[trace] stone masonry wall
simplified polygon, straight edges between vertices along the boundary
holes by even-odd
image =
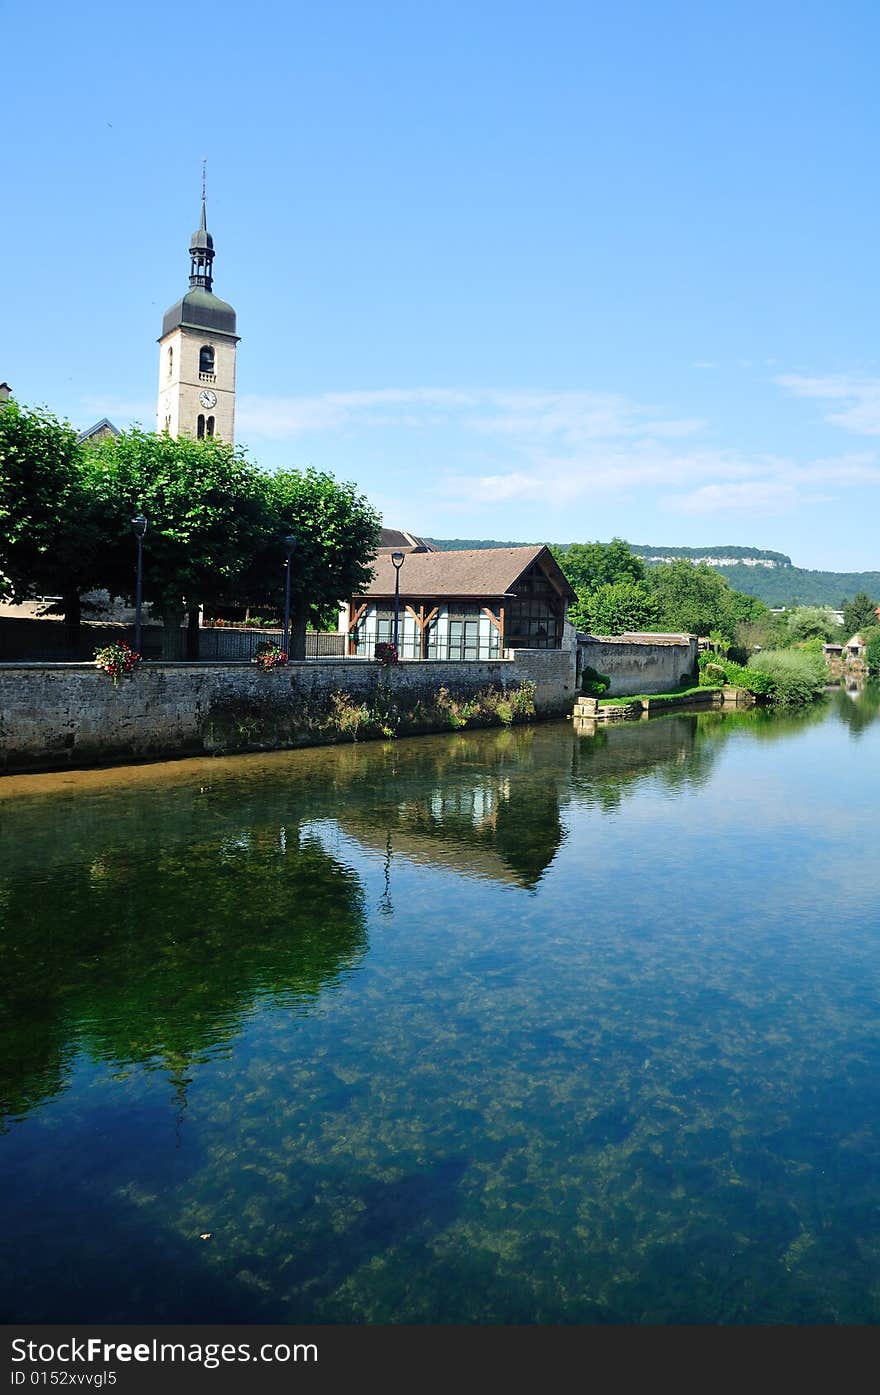
[[[575,686],[573,651],[519,651],[510,659],[462,663],[438,661],[412,662],[384,670],[372,662],[344,659],[305,661],[265,673],[248,664],[149,663],[114,687],[110,678],[90,664],[0,664],[0,772],[87,766],[137,760],[314,744],[329,737],[310,733],[332,708],[334,694],[345,693],[357,702],[371,699],[380,681],[400,703],[430,700],[442,686],[461,699],[492,685],[497,689],[513,689],[528,681],[535,684],[535,703],[538,716],[560,715],[571,711]]]
[[[589,636],[578,640],[579,658],[579,673],[587,666],[611,678],[609,696],[661,693],[674,689],[682,680],[697,674],[697,639],[692,637],[672,639],[660,638],[651,641],[648,637],[630,640]]]

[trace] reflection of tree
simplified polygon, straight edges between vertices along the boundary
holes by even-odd
[[[6,879],[6,930],[0,942],[0,995],[5,1007],[0,1037],[0,1103],[5,1114],[18,1115],[60,1089],[77,1044],[85,1044],[93,1058],[124,1066],[137,1063],[165,1068],[182,1111],[193,1066],[237,1033],[255,1002],[307,1004],[366,949],[361,886],[356,874],[330,857],[315,836],[299,836],[298,829],[243,823],[235,836],[220,835],[194,843],[167,835],[157,846],[126,847],[107,826],[105,841],[96,835],[91,857],[64,867],[58,904],[34,893],[27,875]]]
[[[584,798],[607,812],[618,810],[626,794],[640,785],[650,776],[655,776],[671,787],[703,784],[708,778],[715,758],[711,748],[701,746],[698,740],[698,717],[694,715],[671,715],[662,719],[597,728],[594,735],[577,735],[573,748],[572,771],[574,789]]]
[[[609,813],[619,809],[626,794],[633,791],[649,777],[654,777],[670,789],[702,786],[709,780],[722,744],[736,732],[746,731],[755,739],[772,741],[794,736],[808,726],[825,720],[828,706],[823,701],[808,708],[782,712],[763,708],[719,710],[696,714],[679,713],[639,722],[624,722],[611,726],[597,725],[593,732],[575,732],[571,765],[573,792]]]
[[[383,857],[388,879],[379,909],[391,912],[391,859],[399,856],[526,889],[537,886],[565,837],[560,809],[572,799],[612,811],[647,778],[675,788],[706,781],[721,743],[744,728],[757,739],[781,739],[826,716],[824,703],[814,709],[789,715],[757,711],[678,715],[580,733],[558,724],[506,731],[427,737],[392,745],[350,746],[82,776],[39,777],[28,789],[52,789],[52,794],[3,801],[4,831],[0,854],[0,1107],[12,1116],[59,1092],[82,1045],[98,1060],[163,1068],[171,1081],[179,1119],[184,1117],[189,1082],[203,1057],[236,1036],[256,1004],[307,1004],[366,950],[365,913],[359,877],[324,848],[317,822],[330,819]],[[856,702],[842,697],[844,720],[875,719],[880,699],[875,687]]]

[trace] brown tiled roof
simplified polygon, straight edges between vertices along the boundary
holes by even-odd
[[[405,531],[382,527],[378,550],[380,552],[396,550],[425,552],[437,550],[434,545]]]
[[[497,598],[511,591],[521,576],[539,557],[568,599],[574,599],[574,593],[546,546],[535,546],[459,551],[440,551],[407,554],[400,571],[400,595],[437,599],[448,597],[465,598]],[[395,587],[394,567],[388,555],[381,554],[375,558],[373,580],[369,586],[358,591],[361,597],[389,597],[394,595]]]

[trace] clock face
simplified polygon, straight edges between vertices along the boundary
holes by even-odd
[[[213,409],[217,403],[217,394],[207,388],[201,392],[199,399],[201,405],[208,410]]]

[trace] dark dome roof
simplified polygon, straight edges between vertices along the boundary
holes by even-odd
[[[196,287],[191,289],[173,306],[166,313],[163,320],[162,337],[180,326],[208,330],[236,337],[236,314],[233,307],[203,287]]]
[[[203,190],[200,224],[199,228],[193,233],[190,246],[191,253],[201,250],[214,250],[213,238],[207,230],[205,198]]]

